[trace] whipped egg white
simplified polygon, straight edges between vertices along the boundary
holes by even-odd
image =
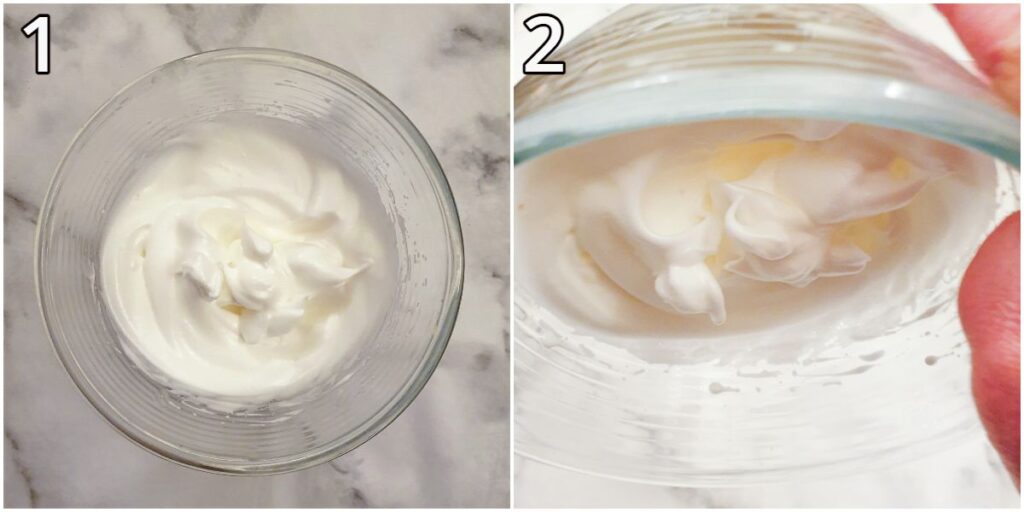
[[[265,127],[219,122],[195,128],[169,143],[145,168],[112,213],[102,249],[102,278],[108,305],[136,351],[176,383],[203,395],[264,400],[294,392],[329,374],[346,353],[372,331],[392,290],[391,267],[379,227],[358,188],[334,163]]]
[[[973,163],[964,150],[904,132],[835,122],[796,120],[752,120],[716,122],[661,128],[626,134],[546,155],[516,168],[517,271],[529,288],[548,303],[594,326],[637,333],[694,331],[724,325],[749,326],[790,320],[857,287],[856,278],[874,264],[887,271],[909,261],[910,247],[925,250],[927,244],[942,239],[941,226],[928,226],[928,216],[938,222],[948,217],[950,196],[959,195],[966,182],[951,183],[949,194],[939,190],[916,202],[923,189],[949,175],[953,166]]]

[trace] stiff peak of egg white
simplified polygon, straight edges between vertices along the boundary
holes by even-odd
[[[207,395],[264,397],[295,388],[324,373],[366,329],[371,315],[366,283],[359,282],[383,250],[377,234],[364,222],[358,195],[334,165],[268,131],[235,125],[214,124],[201,127],[172,142],[141,175],[126,199],[117,206],[106,234],[103,250],[104,283],[109,304],[137,349],[149,362],[181,384]]]
[[[803,287],[821,277],[852,275],[863,270],[887,228],[886,213],[904,207],[936,172],[921,169],[900,156],[860,160],[855,152],[844,153],[835,146],[801,139],[793,135],[777,135],[752,141],[720,146],[704,158],[682,163],[660,155],[648,155],[586,184],[576,197],[575,240],[584,255],[625,292],[648,305],[673,314],[706,314],[715,325],[726,320],[726,302],[720,280],[726,275]]]
[[[176,257],[158,262],[154,259],[141,263],[160,266],[156,271],[164,274],[173,270],[176,278],[187,282],[194,287],[197,296],[211,305],[238,317],[238,338],[244,343],[259,343],[290,333],[304,316],[308,305],[338,292],[345,283],[365,268],[368,262],[356,267],[346,266],[339,248],[322,240],[300,237],[278,236],[275,241],[261,234],[246,217],[244,210],[225,203],[200,199],[191,201],[189,207],[163,212],[174,217],[162,225],[170,229],[164,233],[155,233],[151,230],[149,236],[166,236],[177,237],[172,243],[186,249],[178,251]],[[218,310],[210,308],[210,313],[220,315]],[[212,227],[209,231],[202,224]]]

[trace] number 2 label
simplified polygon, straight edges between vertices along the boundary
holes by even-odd
[[[49,28],[50,16],[47,14],[39,14],[21,28],[22,33],[29,38],[36,36],[35,44],[36,56],[36,64],[35,73],[42,75],[49,74],[50,70],[50,47]]]
[[[524,20],[524,26],[531,32],[540,27],[548,28],[548,36],[543,42],[526,60],[523,65],[523,74],[555,74],[560,75],[565,73],[565,63],[560,61],[546,61],[547,57],[551,55],[561,42],[563,37],[563,27],[561,21],[556,16],[549,14],[536,14]]]

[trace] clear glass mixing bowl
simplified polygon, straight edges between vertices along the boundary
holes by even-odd
[[[788,330],[784,340],[752,334],[721,338],[642,339],[595,335],[544,306],[540,297],[517,276],[515,292],[515,448],[518,455],[570,469],[637,482],[699,487],[755,484],[867,470],[944,448],[980,431],[970,392],[968,348],[959,325],[955,297],[961,275],[985,233],[1018,206],[1020,125],[983,83],[939,50],[898,31],[867,9],[848,5],[652,5],[626,7],[595,25],[551,57],[567,63],[565,76],[527,76],[515,88],[515,151],[517,168],[534,158],[564,156],[589,144],[613,144],[614,135],[681,123],[758,118],[825,119],[876,125],[915,133],[971,149],[995,161],[996,176],[989,176],[994,207],[957,249],[945,255],[945,270],[926,281],[894,280],[890,286],[911,291],[903,304],[876,304],[862,312],[836,312],[836,324],[824,332]],[[778,346],[795,347],[780,358]]]
[[[36,277],[43,317],[57,354],[76,385],[101,415],[131,440],[167,459],[200,469],[227,473],[264,474],[290,471],[328,461],[357,447],[388,425],[413,401],[437,365],[453,329],[463,286],[463,244],[456,207],[442,169],[423,137],[399,109],[364,81],[328,63],[293,53],[263,49],[226,49],[189,56],[153,70],[123,89],[97,111],[75,138],[58,167],[41,210],[37,237]],[[109,213],[133,175],[167,142],[193,125],[225,117],[237,120],[270,118],[323,147],[345,172],[357,173],[371,184],[393,227],[397,256],[397,288],[377,330],[357,345],[331,375],[300,394],[256,406],[230,409],[215,406],[154,376],[158,369],[140,367],[134,361],[146,365],[108,311],[100,274],[100,249]]]

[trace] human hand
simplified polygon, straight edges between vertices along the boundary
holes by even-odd
[[[972,350],[972,387],[979,414],[990,439],[1019,488],[1020,484],[1020,263],[1020,214],[1019,210],[1003,221],[985,241],[967,270],[959,293],[959,309],[962,324]],[[980,68],[989,78],[993,88],[1019,115],[1020,107],[1020,5],[937,5],[938,10],[945,16]]]
[[[1008,103],[1019,115],[1021,90],[1020,75],[1020,4],[981,5],[973,4],[938,4],[937,8],[946,18],[980,69],[989,79],[993,90]]]

